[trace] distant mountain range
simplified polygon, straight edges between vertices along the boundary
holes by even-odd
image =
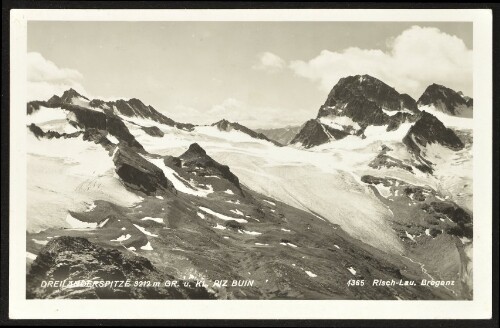
[[[269,139],[274,140],[283,145],[289,144],[301,129],[301,126],[287,126],[282,128],[264,129],[256,129],[255,131],[263,134],[269,138]]]

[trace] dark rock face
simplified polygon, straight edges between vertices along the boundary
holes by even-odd
[[[27,114],[30,115],[40,109],[40,106],[49,107],[49,108],[58,107],[58,106],[48,102],[42,101],[31,101],[27,103]],[[58,96],[54,96],[50,99],[52,99]]]
[[[391,201],[386,203],[392,206],[399,201],[397,197],[402,197],[399,206],[407,204],[409,199],[415,203],[414,208],[419,209],[423,221],[419,223],[430,229],[430,234],[433,238],[444,232],[450,235],[461,237],[473,238],[473,215],[452,201],[443,200],[433,188],[414,185],[393,178],[385,177],[377,177],[369,175],[365,175],[361,177],[361,181],[373,186],[380,185],[391,188],[390,195]],[[438,226],[442,229],[438,229],[431,226]],[[396,193],[396,188],[399,193]]]
[[[141,152],[145,152],[143,146],[135,139],[121,119],[116,116],[110,116],[100,112],[73,105],[62,104],[62,108],[66,109],[74,114],[73,121],[75,123],[83,129],[95,129],[108,131],[111,135],[115,136],[119,140],[128,144],[128,146],[136,149]]]
[[[230,122],[224,119],[220,121],[212,124],[212,126],[218,127],[217,128],[221,131],[226,131],[237,130],[242,132],[254,138],[268,141],[272,143],[277,146],[282,146],[282,144],[270,139],[263,134],[262,133],[258,133],[238,123],[234,122]]]
[[[227,180],[235,186],[241,191],[241,188],[238,177],[231,172],[228,166],[220,164],[211,158],[202,147],[195,143],[190,145],[187,151],[178,157],[185,169],[195,171],[201,176],[208,176],[215,175]],[[168,165],[168,159],[165,159],[165,164]]]
[[[162,170],[145,159],[133,151],[122,147],[117,149],[113,159],[115,166],[115,171],[124,183],[131,189],[142,192],[148,195],[153,195],[158,193],[162,193],[173,188],[172,184],[165,176]]]
[[[138,99],[134,98],[128,100],[121,100],[105,102],[105,101],[98,99],[90,100],[73,89],[70,89],[65,91],[61,97],[55,95],[47,101],[33,101],[28,104],[28,114],[32,114],[33,110],[38,110],[39,106],[42,105],[48,107],[61,107],[64,105],[73,105],[72,99],[77,98],[81,98],[89,101],[90,107],[102,110],[106,115],[114,116],[115,110],[119,113],[129,117],[134,116],[144,118],[148,118],[160,123],[190,131],[195,127],[192,124],[178,123],[157,111],[156,109],[151,106],[147,106]]]
[[[392,111],[399,111],[405,109],[418,113],[416,101],[406,94],[400,94],[393,88],[381,81],[368,75],[357,75],[340,79],[329,94],[324,106],[335,106],[340,103],[348,103],[353,100],[358,99],[362,99],[374,103],[377,107]]]
[[[241,229],[244,229],[244,226],[240,223],[234,220],[230,220],[226,222],[225,225],[228,228],[237,230]]]
[[[72,103],[72,99],[75,98],[82,98],[86,100],[90,100],[88,98],[80,94],[76,91],[74,89],[70,88],[70,89],[65,91],[61,97],[59,99],[54,97],[54,95],[49,101],[50,103],[51,99],[54,103],[54,104],[58,101],[60,101],[62,103]]]
[[[102,109],[106,108],[105,105],[109,108],[113,108],[125,116],[132,117],[134,116],[137,117],[147,118],[166,125],[176,127],[180,129],[191,130],[195,127],[192,124],[178,123],[157,111],[156,109],[151,106],[146,105],[136,98],[133,98],[127,101],[125,100],[119,100],[111,102],[107,102],[100,105]]]
[[[324,104],[320,109],[318,114],[318,118],[331,115],[349,117],[363,127],[370,125],[383,125],[390,124],[399,126],[399,123],[412,119],[412,115],[419,112],[415,100],[406,94],[400,94],[393,88],[381,81],[368,75],[357,75],[340,79],[328,96]],[[398,117],[387,115],[382,109],[393,112],[397,112]]]
[[[387,168],[400,168],[407,171],[412,172],[413,172],[413,168],[402,161],[400,160],[385,154],[379,154],[376,158],[369,163],[369,166],[373,168],[379,169],[384,167]]]
[[[381,81],[368,75],[357,75],[340,79],[330,92],[324,104],[320,108],[317,117],[319,121],[323,118],[347,117],[354,122],[357,126],[343,126],[343,131],[331,127],[328,132],[336,139],[340,139],[350,134],[362,135],[366,127],[372,125],[378,126],[387,124],[387,131],[396,130],[403,122],[413,122],[417,119],[419,111],[415,100],[406,94],[400,94],[393,88]],[[306,134],[314,142],[307,142],[311,147],[331,140],[319,125],[309,120],[291,143],[300,141],[304,144]],[[388,115],[385,111],[393,112],[393,115]]]
[[[159,128],[155,126],[150,126],[152,127],[141,127],[141,129],[147,133],[149,135],[155,137],[163,137],[164,135],[164,134]]]
[[[447,228],[447,233],[460,237],[466,237],[472,240],[473,236],[473,222],[472,215],[454,203],[450,202],[433,202],[424,207],[428,212],[433,214],[436,216],[447,217],[457,225],[448,229]]]
[[[438,143],[453,150],[459,150],[465,147],[463,143],[454,132],[454,131],[444,126],[444,124],[431,114],[424,111],[421,115],[419,120],[410,128],[407,134],[403,139],[403,143],[413,152],[419,154],[420,152],[420,146],[424,147],[429,143]]]
[[[143,257],[121,252],[115,249],[109,250],[95,245],[84,238],[63,236],[51,240],[41,251],[32,264],[27,277],[27,289],[26,298],[31,299],[48,299],[52,298],[65,299],[156,299],[177,298],[210,299],[214,297],[204,288],[186,287],[182,284],[178,288],[156,287],[135,287],[132,283],[129,287],[122,283],[110,286],[92,285],[93,281],[97,282],[104,281],[137,281],[141,280],[156,281],[175,280],[174,277],[159,273],[149,260]],[[62,281],[66,280],[67,287],[70,282],[84,281],[92,284],[71,288],[63,288],[55,287],[44,288],[40,286],[43,281]]]
[[[329,126],[322,124],[314,119],[310,119],[312,120],[307,121],[303,127],[300,131],[294,138],[290,144],[301,143],[304,148],[310,148],[315,146],[320,145],[329,141],[333,138],[337,139],[341,139],[348,135],[348,133],[332,128]]]
[[[473,99],[468,97],[463,96],[462,92],[457,92],[449,88],[437,84],[433,84],[428,86],[418,101],[418,106],[425,106],[429,105],[433,106],[438,110],[451,115],[465,117],[472,117],[473,111]]]

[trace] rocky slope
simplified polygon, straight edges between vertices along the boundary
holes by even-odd
[[[464,144],[453,130],[445,127],[443,123],[434,116],[424,111],[420,116],[416,123],[409,129],[402,141],[407,147],[409,151],[413,153],[422,164],[422,165],[418,167],[427,172],[432,172],[432,163],[425,155],[425,147],[432,144],[437,144],[455,151],[460,150],[464,148]]]
[[[473,99],[469,97],[464,96],[461,92],[457,92],[444,86],[436,84],[429,85],[418,100],[418,106],[429,106],[434,108],[437,110],[450,115],[471,118],[473,115]]]
[[[115,249],[106,249],[96,245],[84,238],[63,236],[52,239],[40,251],[38,255],[31,265],[27,278],[27,291],[26,298],[31,299],[167,299],[175,298],[198,299],[211,299],[215,297],[203,287],[197,287],[193,284],[186,287],[181,279],[179,287],[152,286],[142,287],[134,285],[136,281],[154,282],[159,281],[176,280],[175,278],[158,271],[150,261],[144,257],[135,255]],[[65,286],[49,287],[44,286],[45,281],[64,281]],[[130,284],[125,284],[128,279]]]
[[[291,140],[291,144],[298,144],[306,148],[310,148],[318,145],[323,144],[332,140],[336,140],[341,139],[349,134],[343,131],[321,123],[316,120],[312,119],[307,121],[297,135]]]
[[[407,247],[407,256],[422,264],[422,269],[428,277],[434,280],[455,280],[457,276],[461,277],[454,286],[448,287],[456,296],[467,299],[472,299],[472,279],[468,273],[462,274],[463,267],[469,267],[471,260],[465,253],[469,251],[473,241],[473,220],[472,213],[458,205],[445,196],[427,186],[417,186],[402,180],[388,177],[378,177],[366,175],[361,178],[391,211],[392,215],[391,219],[392,227]],[[440,256],[436,259],[436,250],[439,250]]]

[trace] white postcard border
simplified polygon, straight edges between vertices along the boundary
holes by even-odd
[[[10,192],[9,315],[12,319],[244,319],[491,319],[492,307],[492,184],[492,14],[490,10],[482,9],[393,10],[365,9],[348,10],[344,9],[319,9],[205,10],[78,10],[12,9],[11,14],[10,51],[11,69],[10,116]],[[474,295],[472,301],[389,301],[289,300],[285,301],[271,300],[254,301],[246,300],[32,300],[25,300],[26,274],[25,252],[26,238],[26,86],[27,24],[29,20],[88,21],[323,21],[433,22],[456,21],[473,22],[474,87],[474,144],[473,157],[474,173],[473,188],[476,195],[474,199],[474,230],[473,273]]]

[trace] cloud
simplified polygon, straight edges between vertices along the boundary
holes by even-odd
[[[46,59],[39,52],[29,52],[27,55],[27,66],[28,100],[46,100],[55,94],[60,96],[66,89],[73,88],[83,95],[87,94],[81,83],[83,77],[81,73],[76,70],[67,68],[61,68],[52,62]]]
[[[252,66],[253,69],[260,70],[264,70],[271,73],[279,71],[286,67],[286,62],[280,57],[270,52],[265,52],[258,55],[258,63]]]
[[[298,75],[319,83],[320,88],[328,92],[342,77],[359,74],[368,74],[380,79],[400,92],[409,94],[415,98],[419,97],[427,86],[433,83],[441,84],[456,90],[461,90],[472,96],[472,81],[473,61],[472,50],[468,49],[463,41],[457,37],[442,32],[437,28],[413,26],[395,38],[388,41],[388,52],[377,49],[362,49],[355,47],[348,48],[338,52],[324,50],[317,56],[308,61],[297,60],[290,63],[289,67]]]

